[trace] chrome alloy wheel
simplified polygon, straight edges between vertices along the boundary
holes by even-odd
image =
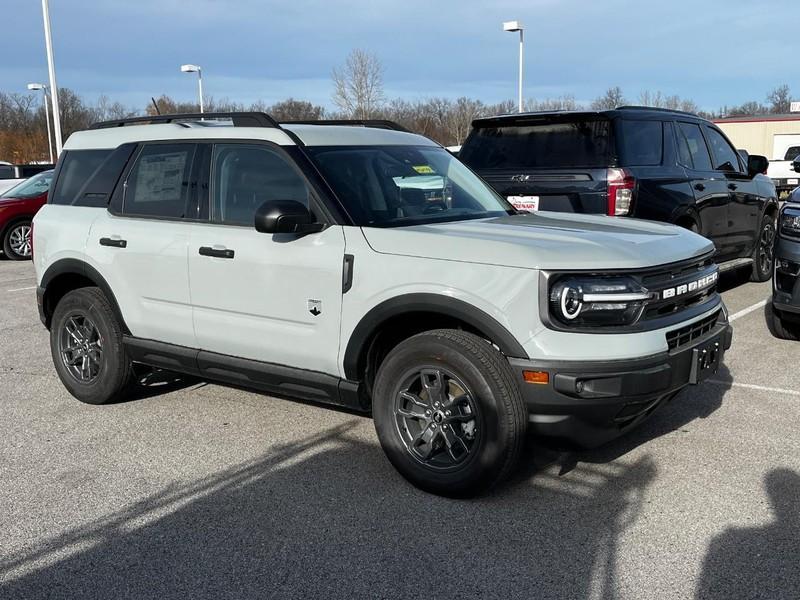
[[[9,245],[12,251],[19,256],[27,258],[31,256],[31,241],[30,237],[31,233],[31,228],[30,224],[21,224],[13,227],[9,234]]]
[[[764,226],[761,232],[759,243],[757,260],[759,261],[759,267],[762,273],[771,273],[773,260],[775,231],[775,226],[772,222],[768,222]]]

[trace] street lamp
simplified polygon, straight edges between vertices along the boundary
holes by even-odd
[[[204,106],[202,84],[202,71],[200,66],[192,64],[185,64],[180,67],[181,72],[187,73],[191,73],[196,72],[198,75],[198,90],[200,113],[204,113]]]
[[[503,30],[507,32],[519,32],[519,72],[518,95],[518,112],[523,113],[523,27],[520,21],[503,22]]]
[[[29,83],[26,88],[31,91],[43,91],[43,104],[45,109],[47,129],[48,139],[49,162],[53,164],[52,138],[49,113],[48,102],[47,85],[40,83]]]
[[[50,25],[49,10],[48,0],[42,0],[42,4],[46,50],[48,63],[49,85],[51,93],[52,110],[53,118],[53,126],[56,149],[56,157],[62,152],[62,136],[58,98],[58,88],[56,80],[52,41]]]

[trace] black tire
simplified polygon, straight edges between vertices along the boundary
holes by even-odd
[[[6,229],[3,235],[2,246],[5,256],[11,260],[31,260],[31,242],[30,237],[31,219],[22,219],[11,223]]]
[[[774,257],[774,244],[776,229],[775,219],[769,215],[764,215],[761,222],[758,233],[758,238],[753,253],[753,265],[750,280],[754,282],[764,282],[769,280],[772,276]]]
[[[97,405],[123,400],[132,386],[134,376],[133,367],[123,345],[121,327],[106,297],[98,288],[86,287],[69,292],[58,302],[51,322],[50,339],[51,352],[55,368],[66,389],[81,402]]]
[[[782,339],[796,341],[800,340],[800,323],[788,321],[782,317],[781,313],[771,306],[771,329],[773,334],[777,337]]]
[[[527,411],[512,371],[505,357],[485,340],[475,335],[456,330],[435,330],[416,335],[398,344],[380,365],[373,392],[373,416],[379,440],[389,460],[404,477],[418,487],[429,492],[450,497],[467,497],[483,492],[507,477],[516,464],[523,446],[527,422]],[[416,445],[413,440],[418,435],[423,443]],[[435,407],[437,397],[445,402]],[[421,402],[409,401],[409,394]],[[428,458],[421,458],[426,452],[431,454]],[[411,418],[402,416],[414,412]]]

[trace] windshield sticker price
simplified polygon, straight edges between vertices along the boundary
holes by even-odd
[[[417,173],[422,174],[434,174],[435,172],[433,168],[427,165],[417,165],[419,166],[414,166],[412,167]]]

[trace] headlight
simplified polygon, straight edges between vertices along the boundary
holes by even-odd
[[[549,297],[550,313],[562,325],[576,327],[588,327],[630,325],[636,322],[640,316],[645,302],[653,296],[650,292],[634,280],[627,277],[583,277],[575,276],[557,280],[550,290]]]
[[[786,207],[782,212],[779,219],[779,225],[781,234],[794,237],[800,237],[800,208],[792,208]]]

